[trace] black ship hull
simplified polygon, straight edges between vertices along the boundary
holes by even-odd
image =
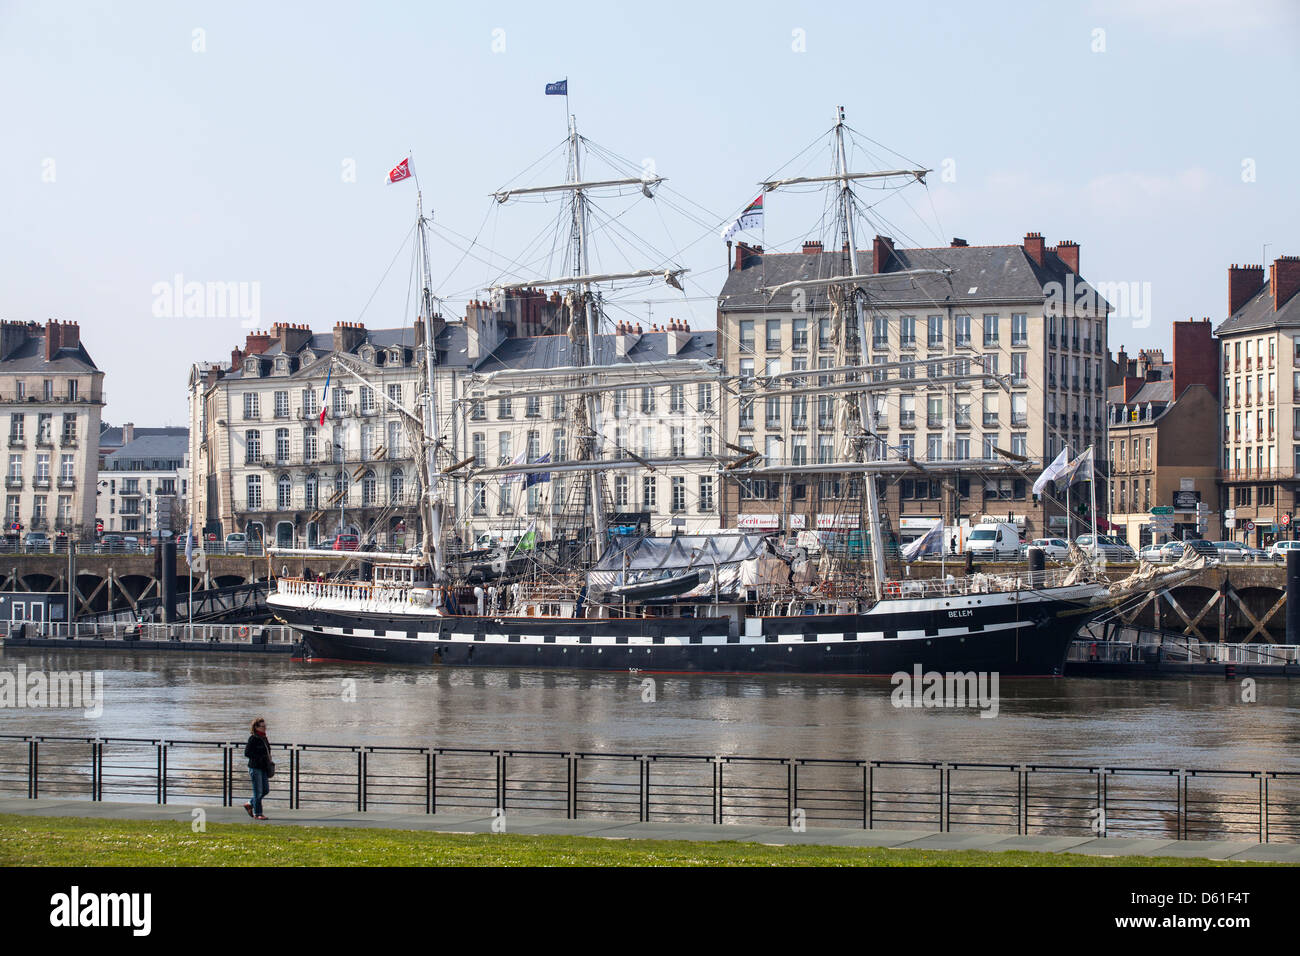
[[[766,617],[746,621],[740,630],[724,617],[571,619],[524,617],[430,616],[275,606],[276,613],[301,634],[305,659],[432,666],[563,668],[671,673],[799,674],[819,675],[886,676],[902,671],[986,671],[1008,676],[1056,676],[1062,673],[1067,650],[1079,629],[1096,611],[1080,600],[1038,600],[1030,604],[996,600],[998,596],[968,608],[889,611],[889,605],[917,602],[883,602],[867,614]]]

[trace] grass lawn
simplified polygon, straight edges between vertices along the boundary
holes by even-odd
[[[815,846],[768,846],[754,843],[600,839],[589,837],[453,834],[398,830],[209,823],[205,833],[193,833],[189,822],[128,821],[90,818],[0,815],[0,866],[695,866],[1137,866],[1239,865],[1207,860],[1166,857],[1103,857],[1035,852],[943,851]]]

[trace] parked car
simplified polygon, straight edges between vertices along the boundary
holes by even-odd
[[[359,537],[355,534],[346,534],[340,533],[335,536],[332,545],[332,550],[339,551],[355,551],[359,549]]]
[[[1247,547],[1239,542],[1231,541],[1216,541],[1212,543],[1217,552],[1221,560],[1230,561],[1242,561],[1246,560]]]
[[[123,553],[126,549],[124,536],[119,533],[108,532],[102,535],[97,545],[96,550],[102,553]]]
[[[1062,561],[1067,560],[1069,553],[1069,544],[1064,538],[1039,538],[1033,540],[1026,545],[1026,551],[1030,548],[1041,548],[1044,552],[1047,560]]]
[[[1269,554],[1277,559],[1286,560],[1287,553],[1292,550],[1300,550],[1300,540],[1278,540],[1268,550]]]
[[[1099,534],[1095,543],[1092,535],[1081,535],[1076,538],[1076,545],[1086,554],[1093,556],[1099,555],[1107,561],[1126,562],[1134,562],[1137,558],[1136,552],[1128,544],[1113,536]]]
[[[50,546],[49,537],[43,532],[29,532],[24,536],[23,543],[24,550],[35,551],[48,551]]]
[[[1164,545],[1153,545],[1144,546],[1138,553],[1139,560],[1151,563],[1163,563],[1165,559]]]
[[[1221,560],[1221,554],[1214,544],[1204,539],[1187,539],[1182,542],[1185,549],[1207,558]]]
[[[225,552],[228,554],[242,554],[247,552],[248,539],[244,533],[229,533],[225,539]]]
[[[1245,560],[1259,562],[1266,562],[1274,560],[1267,550],[1247,546],[1243,548]]]

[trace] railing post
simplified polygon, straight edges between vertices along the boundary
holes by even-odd
[[[92,801],[99,801],[102,797],[102,743],[95,739],[92,743],[92,768],[91,797]]]
[[[166,805],[167,801],[167,746],[166,741],[161,741],[158,745],[157,759],[158,767],[157,794],[158,798],[157,802],[161,805]]]
[[[497,806],[503,813],[506,808],[506,759],[504,751],[497,751]]]
[[[1267,796],[1266,777],[1265,773],[1261,771],[1260,775],[1258,788],[1259,802],[1259,812],[1258,816],[1259,824],[1259,842],[1263,843],[1267,841],[1266,810],[1266,800]]]
[[[426,791],[425,796],[425,811],[427,815],[433,813],[432,800],[432,755],[431,751],[425,751],[425,787]]]
[[[640,791],[641,802],[637,809],[641,811],[640,818],[642,823],[650,822],[650,757],[643,756],[637,758],[637,782],[640,786]]]
[[[717,755],[714,759],[714,824],[721,824],[723,812],[723,799],[722,795],[723,783],[723,770],[722,757]]]
[[[793,813],[797,806],[798,772],[798,765],[796,761],[787,758],[786,762],[787,770],[787,807],[786,820],[787,826],[793,822]]]
[[[358,751],[358,757],[357,812],[364,812],[366,808],[366,794],[367,756],[367,749],[363,746]]]
[[[28,740],[28,799],[34,799],[38,798],[38,745],[36,739],[32,738]]]
[[[429,812],[436,815],[437,809],[437,750],[431,750],[430,757],[429,798]]]
[[[1177,828],[1177,839],[1187,839],[1187,793],[1188,787],[1186,770],[1179,770],[1177,779],[1178,799]]]
[[[290,750],[290,803],[291,809],[301,809],[300,789],[301,785],[301,748],[295,743]]]
[[[1104,838],[1108,836],[1109,824],[1106,813],[1107,781],[1105,768],[1100,766],[1097,770],[1097,787],[1098,807],[1100,814],[1101,831],[1099,835]]]
[[[576,787],[577,759],[575,754],[571,753],[566,756],[566,819],[576,819]]]
[[[864,829],[872,829],[874,825],[874,762],[868,762],[864,767],[863,775],[864,791]]]
[[[948,807],[948,795],[950,783],[950,771],[946,764],[941,764],[939,770],[940,803],[939,810],[939,831],[944,833],[947,829]]]

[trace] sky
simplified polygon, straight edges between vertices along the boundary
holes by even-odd
[[[637,250],[611,231],[610,242],[631,264],[638,252],[692,269],[686,295],[675,305],[662,290],[638,292],[637,314],[712,327],[727,254],[718,233],[775,170],[826,173],[825,135],[840,104],[856,132],[935,172],[879,212],[900,245],[1014,244],[1030,232],[1080,243],[1081,274],[1093,283],[1124,284],[1134,304],[1110,323],[1111,348],[1168,347],[1172,320],[1226,317],[1226,267],[1300,253],[1300,191],[1297,187],[1300,3],[1271,0],[1124,0],[1070,3],[424,4],[410,3],[0,3],[0,319],[75,320],[105,379],[105,421],[184,425],[187,375],[194,361],[227,359],[252,324],[302,323],[324,332],[341,320],[374,328],[408,325],[415,184],[384,182],[388,169],[410,154],[434,225],[431,270],[446,313],[458,315],[500,275],[543,275],[537,238],[553,208],[497,206],[488,195],[502,185],[563,177],[556,149],[566,135],[564,98],[543,96],[544,83],[568,77],[571,109],[585,137],[668,180],[650,212],[622,221],[645,241]],[[797,248],[822,211],[814,196],[769,193],[763,233],[738,236],[780,252]],[[168,293],[176,281],[237,284],[242,297],[218,315],[188,316]],[[852,158],[865,162],[890,156],[868,149]]]

